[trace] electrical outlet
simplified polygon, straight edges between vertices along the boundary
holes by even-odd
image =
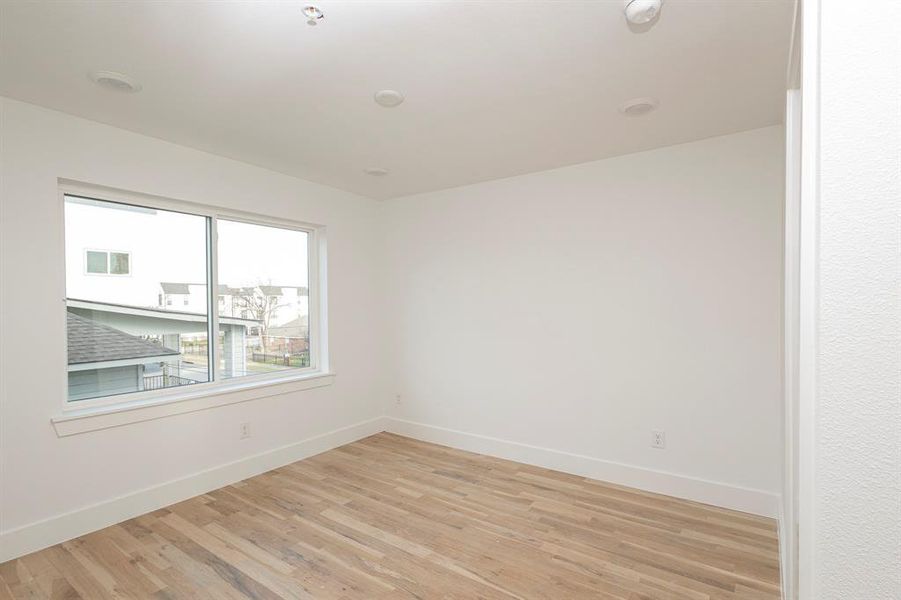
[[[402,398],[401,394],[397,393],[399,394],[396,394],[395,399],[396,404],[401,404]]]
[[[242,423],[240,429],[240,439],[246,439],[251,437],[250,423]]]
[[[652,435],[651,446],[657,449],[665,449],[666,445],[666,436],[664,431],[658,431],[654,430],[656,431],[652,431]]]

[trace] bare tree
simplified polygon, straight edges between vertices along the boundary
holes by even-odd
[[[235,306],[243,312],[247,311],[251,318],[260,322],[262,343],[264,352],[268,352],[268,332],[272,318],[278,309],[288,305],[281,301],[282,295],[266,293],[272,289],[271,281],[269,285],[260,283],[253,287],[239,287],[233,295],[233,301]]]

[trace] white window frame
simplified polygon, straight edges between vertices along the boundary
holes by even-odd
[[[130,277],[132,274],[132,253],[129,251],[102,249],[98,248],[83,248],[83,273],[88,276],[97,277]],[[88,252],[104,253],[106,256],[106,273],[96,273],[88,271],[88,260],[87,256]],[[128,272],[119,274],[111,272],[111,253],[124,254],[128,256]]]
[[[52,419],[58,435],[68,435],[176,414],[331,384],[334,378],[329,366],[327,337],[326,228],[322,225],[110,188],[66,180],[59,180],[59,199],[64,211],[66,196],[75,196],[109,202],[184,213],[206,218],[207,228],[208,342],[212,381],[183,386],[72,401],[68,400],[68,381],[64,378],[61,413]],[[286,371],[243,376],[224,379],[219,378],[218,321],[218,253],[217,226],[219,219],[306,232],[307,238],[309,307],[310,366]],[[65,325],[66,269],[64,269],[61,320]],[[64,358],[63,373],[68,371],[67,358]]]

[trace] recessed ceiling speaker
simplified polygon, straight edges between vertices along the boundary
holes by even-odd
[[[100,86],[114,91],[128,93],[135,93],[141,91],[142,87],[138,82],[128,76],[121,73],[109,71],[95,71],[89,74],[90,79],[96,84]]]
[[[648,23],[657,17],[661,8],[662,0],[626,0],[624,12],[628,22],[638,25]]]

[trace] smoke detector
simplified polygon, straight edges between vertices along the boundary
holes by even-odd
[[[136,93],[141,91],[142,87],[139,83],[130,77],[121,73],[109,71],[94,71],[89,74],[89,78],[96,84],[107,89],[119,92],[128,93]]]
[[[626,0],[624,12],[627,19],[630,23],[638,25],[648,23],[657,17],[661,8],[662,0]]]
[[[364,172],[368,175],[378,177],[384,176],[389,173],[388,169],[380,167],[369,167],[364,169]]]

